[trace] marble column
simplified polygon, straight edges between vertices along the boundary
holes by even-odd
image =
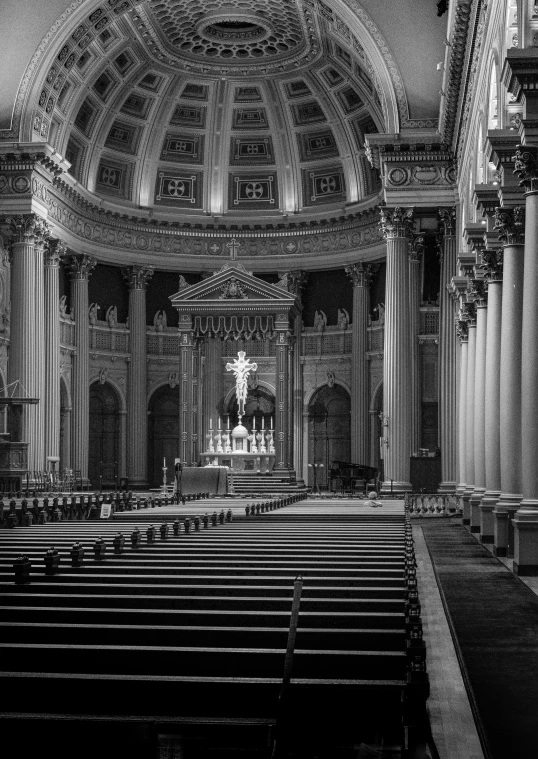
[[[180,342],[179,371],[180,369],[179,396],[179,457],[183,466],[191,466],[193,461],[193,453],[196,446],[197,394],[193,393],[195,372],[194,349],[194,335],[192,331],[192,316],[188,314],[180,314],[179,328]]]
[[[383,370],[385,431],[384,452],[384,474],[383,493],[411,491],[410,474],[411,432],[411,367],[409,309],[408,305],[409,291],[409,268],[408,255],[409,235],[412,223],[413,209],[389,208],[382,207],[380,211],[383,233],[387,243],[386,293],[385,301],[384,372]]]
[[[468,364],[468,322],[461,316],[459,316],[456,325],[456,332],[460,341],[461,356],[460,357],[460,370],[458,416],[458,479],[457,492],[459,496],[463,496],[466,488],[467,468],[466,443],[466,411],[467,395],[466,391]],[[470,518],[468,513],[463,520],[465,526],[470,525]]]
[[[538,362],[538,155],[538,147],[520,146],[516,149],[515,169],[525,190],[525,228],[522,330],[521,395],[521,421],[522,500],[521,505],[514,518],[514,572],[523,575],[538,575]]]
[[[138,489],[147,487],[147,387],[146,306],[146,287],[153,274],[153,268],[133,266],[123,269],[123,275],[129,287],[130,356],[127,401],[127,475],[129,486]]]
[[[456,422],[458,417],[457,400],[457,338],[454,328],[455,311],[453,298],[449,290],[450,283],[456,272],[456,208],[443,208],[439,210],[441,236],[440,245],[440,260],[441,266],[440,287],[439,360],[439,445],[441,452],[442,479],[438,491],[448,493],[455,492],[457,479],[457,443],[458,435]]]
[[[522,338],[521,334],[523,299],[524,251],[523,241],[524,233],[524,208],[497,208],[495,216],[495,228],[504,244],[503,254],[502,308],[500,359],[500,427],[502,431],[500,438],[500,461],[501,495],[494,509],[494,553],[498,556],[513,555],[513,545],[512,520],[522,500],[521,462],[521,378]]]
[[[219,418],[222,411],[223,385],[223,377],[222,354],[223,343],[219,336],[205,338],[205,364],[203,394],[204,399],[203,404],[203,419],[204,439],[201,443],[205,450],[209,450],[209,429],[211,421],[214,439],[218,427]]]
[[[293,384],[292,421],[289,432],[293,443],[293,466],[295,470],[298,484],[302,484],[307,474],[304,461],[303,408],[304,390],[303,371],[301,351],[301,336],[303,328],[303,322],[301,313],[297,313],[294,320],[294,329],[295,343],[292,358],[292,380]],[[300,303],[302,292],[308,278],[308,273],[299,270],[287,272],[287,290],[297,296]]]
[[[6,222],[13,233],[12,250],[13,254],[11,270],[11,321],[8,384],[13,385],[9,390],[14,396],[38,398],[40,403],[23,406],[21,422],[21,439],[28,443],[28,467],[31,479],[34,471],[43,471],[45,467],[45,435],[44,424],[45,386],[44,293],[43,249],[48,230],[47,224],[36,214],[6,218]]]
[[[463,518],[465,526],[470,530],[471,520],[471,510],[470,499],[474,490],[475,474],[474,439],[475,378],[476,338],[476,316],[474,303],[465,303],[465,312],[468,324],[467,374],[465,387],[466,399],[465,439],[466,461],[466,486],[463,496]]]
[[[421,263],[424,251],[424,238],[421,234],[413,237],[409,253],[409,316],[410,338],[411,392],[411,454],[418,457],[421,440],[421,391],[420,382],[418,337],[420,330],[421,275]]]
[[[60,458],[60,325],[59,302],[59,265],[61,257],[66,254],[67,249],[64,243],[59,240],[49,239],[45,252],[45,267],[44,274],[45,298],[45,462],[50,457]],[[58,461],[54,467],[58,471]]]
[[[502,292],[502,250],[485,250],[482,254],[483,267],[486,274],[488,298],[485,373],[485,483],[486,491],[480,505],[480,541],[490,543],[494,543],[494,523],[493,510],[499,499],[501,490],[500,431],[500,392],[501,346]]]
[[[275,418],[275,450],[276,456],[275,469],[286,469],[290,468],[288,444],[288,406],[289,402],[288,391],[289,379],[288,375],[289,367],[289,319],[287,314],[278,314],[275,321],[276,337],[276,375],[275,379],[276,391]]]
[[[88,482],[89,430],[89,330],[88,311],[89,307],[88,290],[88,284],[91,273],[96,264],[96,259],[84,255],[71,257],[69,263],[71,278],[71,296],[72,312],[75,322],[75,337],[76,353],[73,359],[73,370],[72,374],[73,390],[72,432],[71,436],[72,450],[71,464],[74,471],[80,471],[83,482]]]
[[[369,314],[369,287],[373,272],[373,266],[361,262],[348,266],[345,270],[352,280],[353,289],[352,336],[351,367],[351,461],[365,466],[370,464],[369,421],[369,406],[368,387],[369,371],[367,355],[368,345],[368,335],[367,331]]]
[[[474,388],[474,488],[470,498],[471,512],[471,520],[470,527],[472,533],[480,533],[480,504],[486,490],[485,471],[485,387],[486,353],[487,311],[487,294],[484,281],[479,279],[473,279],[470,284],[475,297],[476,313],[475,381]]]

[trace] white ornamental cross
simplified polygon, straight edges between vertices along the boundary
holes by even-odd
[[[236,238],[232,238],[231,242],[226,243],[226,247],[230,250],[230,257],[233,262],[237,259],[237,252],[241,244]]]
[[[238,351],[238,359],[234,359],[233,363],[226,363],[226,371],[233,371],[236,381],[236,396],[238,401],[239,411],[239,423],[241,423],[241,419],[244,414],[244,409],[248,392],[247,380],[251,371],[257,371],[258,367],[257,363],[253,362],[245,358],[246,354],[245,351]]]

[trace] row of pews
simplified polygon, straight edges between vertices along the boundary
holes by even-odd
[[[244,502],[231,502],[227,512],[215,510],[206,523],[183,515],[170,524],[145,527],[123,515],[120,523],[56,522],[38,527],[0,530],[0,654],[3,664],[0,676],[0,711],[4,738],[14,737],[30,756],[48,734],[54,742],[59,756],[66,755],[74,739],[78,756],[117,756],[119,740],[124,752],[133,740],[144,757],[320,757],[424,757],[428,731],[425,707],[428,689],[411,525],[402,503],[393,502],[382,514],[360,505],[311,501],[297,494],[276,507],[246,515]],[[15,568],[23,556],[30,565],[26,578],[15,581]]]

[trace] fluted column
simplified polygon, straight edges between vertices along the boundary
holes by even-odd
[[[276,454],[275,469],[286,469],[290,466],[288,444],[288,406],[289,400],[288,396],[289,346],[289,320],[287,314],[278,314],[275,321],[276,333],[276,398],[275,421],[275,450]]]
[[[183,466],[191,466],[193,461],[193,452],[196,440],[196,405],[197,395],[193,394],[194,366],[194,352],[193,348],[194,336],[192,329],[192,316],[187,314],[180,314],[179,330],[180,334],[180,348],[179,365],[180,373],[179,394],[180,398],[179,425],[180,448],[179,455]]]
[[[205,362],[203,396],[204,398],[204,418],[203,423],[205,436],[209,434],[210,420],[214,433],[218,428],[218,422],[221,411],[220,405],[222,400],[223,392],[222,382],[223,380],[222,351],[223,343],[219,337],[207,337],[205,345]],[[209,440],[206,436],[203,444],[204,450],[208,450],[209,444]]]
[[[411,388],[410,333],[408,298],[409,292],[408,236],[412,222],[413,209],[392,208],[380,208],[381,224],[387,244],[387,254],[385,314],[384,361],[383,381],[384,385],[384,415],[385,419],[384,482],[382,488],[383,492],[402,492],[410,490],[411,419],[411,407],[409,403]]]
[[[21,215],[5,219],[13,233],[13,257],[11,269],[11,322],[8,384],[18,383],[17,387],[13,386],[10,390],[15,396],[38,398],[39,404],[23,406],[21,422],[21,439],[28,443],[28,467],[31,477],[34,471],[45,470],[45,433],[44,429],[45,383],[44,298],[43,245],[48,232],[47,224],[34,213],[25,216]]]
[[[67,250],[65,244],[59,240],[49,240],[45,252],[45,270],[44,274],[45,292],[45,426],[45,462],[49,457],[60,458],[60,322],[58,305],[59,301],[59,266],[60,260]]]
[[[480,533],[480,504],[485,492],[485,383],[486,361],[486,343],[488,310],[487,309],[487,293],[484,280],[472,279],[471,284],[471,289],[474,294],[476,309],[476,341],[475,364],[474,411],[474,489],[470,499],[471,509],[471,533]]]
[[[500,391],[501,349],[502,289],[502,250],[486,250],[481,254],[487,281],[488,301],[486,347],[485,374],[485,481],[486,491],[480,505],[480,538],[482,542],[492,543],[494,539],[494,523],[493,510],[500,496],[501,487],[500,436]]]
[[[514,571],[519,574],[538,574],[538,364],[538,147],[521,146],[516,149],[515,169],[525,190],[525,227],[522,331],[521,394],[522,417],[521,424],[521,447],[523,500],[514,518]]]
[[[153,268],[146,268],[139,266],[132,266],[122,271],[129,288],[130,361],[129,368],[129,381],[127,399],[127,474],[130,487],[141,488],[147,486],[147,394],[146,390],[147,378],[146,317],[146,287],[153,274]]]
[[[511,522],[522,500],[521,463],[521,403],[522,317],[524,261],[524,209],[520,207],[512,209],[496,208],[495,228],[504,244],[503,254],[502,309],[500,360],[500,426],[502,433],[500,437],[500,462],[501,494],[494,510],[494,553],[498,556],[513,555],[513,538]]]
[[[460,360],[459,398],[458,411],[458,479],[457,492],[459,496],[463,496],[466,488],[467,472],[466,439],[467,374],[468,368],[468,323],[464,316],[464,312],[459,313],[456,323],[456,332],[459,338],[461,351]],[[464,525],[471,524],[468,513],[464,518]]]
[[[369,434],[368,362],[367,358],[368,342],[369,288],[373,272],[372,265],[361,263],[349,265],[345,270],[352,280],[353,288],[352,336],[351,367],[351,459],[358,464],[368,465],[370,461],[369,452]]]
[[[421,394],[419,364],[419,354],[418,337],[420,330],[421,275],[421,262],[424,251],[424,238],[421,234],[413,237],[409,253],[409,317],[410,339],[411,391],[410,401],[411,405],[411,455],[418,455],[421,442]]]
[[[454,320],[455,314],[454,301],[448,289],[452,278],[456,273],[456,208],[439,209],[441,235],[440,246],[440,261],[441,265],[440,286],[439,363],[439,445],[441,452],[442,479],[439,488],[439,492],[455,492],[457,477],[457,441],[458,435],[456,422],[458,417],[457,402],[457,338],[454,329]]]
[[[475,474],[474,439],[475,380],[476,338],[476,316],[474,303],[467,303],[465,308],[468,319],[468,340],[467,371],[465,391],[466,395],[465,441],[466,459],[466,486],[463,496],[463,524],[470,529],[471,519],[471,512],[470,499],[474,490]]]
[[[88,480],[89,430],[89,359],[88,284],[91,273],[96,264],[96,260],[88,256],[73,256],[70,260],[72,312],[75,320],[75,337],[76,353],[73,360],[73,401],[72,424],[72,455],[71,459],[72,469],[80,471],[83,481]]]

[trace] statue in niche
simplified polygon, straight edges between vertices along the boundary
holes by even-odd
[[[67,297],[68,296],[64,295],[59,299],[59,305],[60,317],[66,319],[64,318],[68,318],[67,309]]]
[[[183,275],[179,275],[179,292],[185,289],[190,286]]]
[[[167,319],[166,314],[162,309],[156,312],[154,319],[154,327],[157,332],[164,332],[167,327]]]
[[[335,384],[335,373],[332,371],[328,370],[327,373],[327,384],[329,388],[333,388]]]
[[[247,382],[248,388],[254,390],[258,388],[259,384],[258,373],[254,370],[247,378]]]
[[[118,324],[117,314],[117,310],[116,306],[110,306],[106,313],[106,318],[109,328],[116,328]]]
[[[174,389],[178,384],[178,380],[179,380],[177,372],[170,372],[168,376],[168,383],[171,389]]]
[[[318,331],[324,331],[327,324],[327,317],[325,313],[321,310],[315,312],[314,323],[314,329]]]
[[[338,309],[338,328],[344,331],[348,327],[350,322],[349,315],[346,309]]]
[[[98,312],[100,308],[99,304],[95,303],[92,303],[89,308],[89,321],[90,325],[95,325],[97,322]]]
[[[385,307],[384,303],[379,303],[379,304],[376,309],[374,309],[377,313],[378,317],[376,321],[377,325],[380,326],[384,324],[385,322]]]
[[[277,285],[285,290],[288,290],[288,274],[289,273],[285,272],[280,275],[280,272],[279,274],[280,278],[277,284]]]

